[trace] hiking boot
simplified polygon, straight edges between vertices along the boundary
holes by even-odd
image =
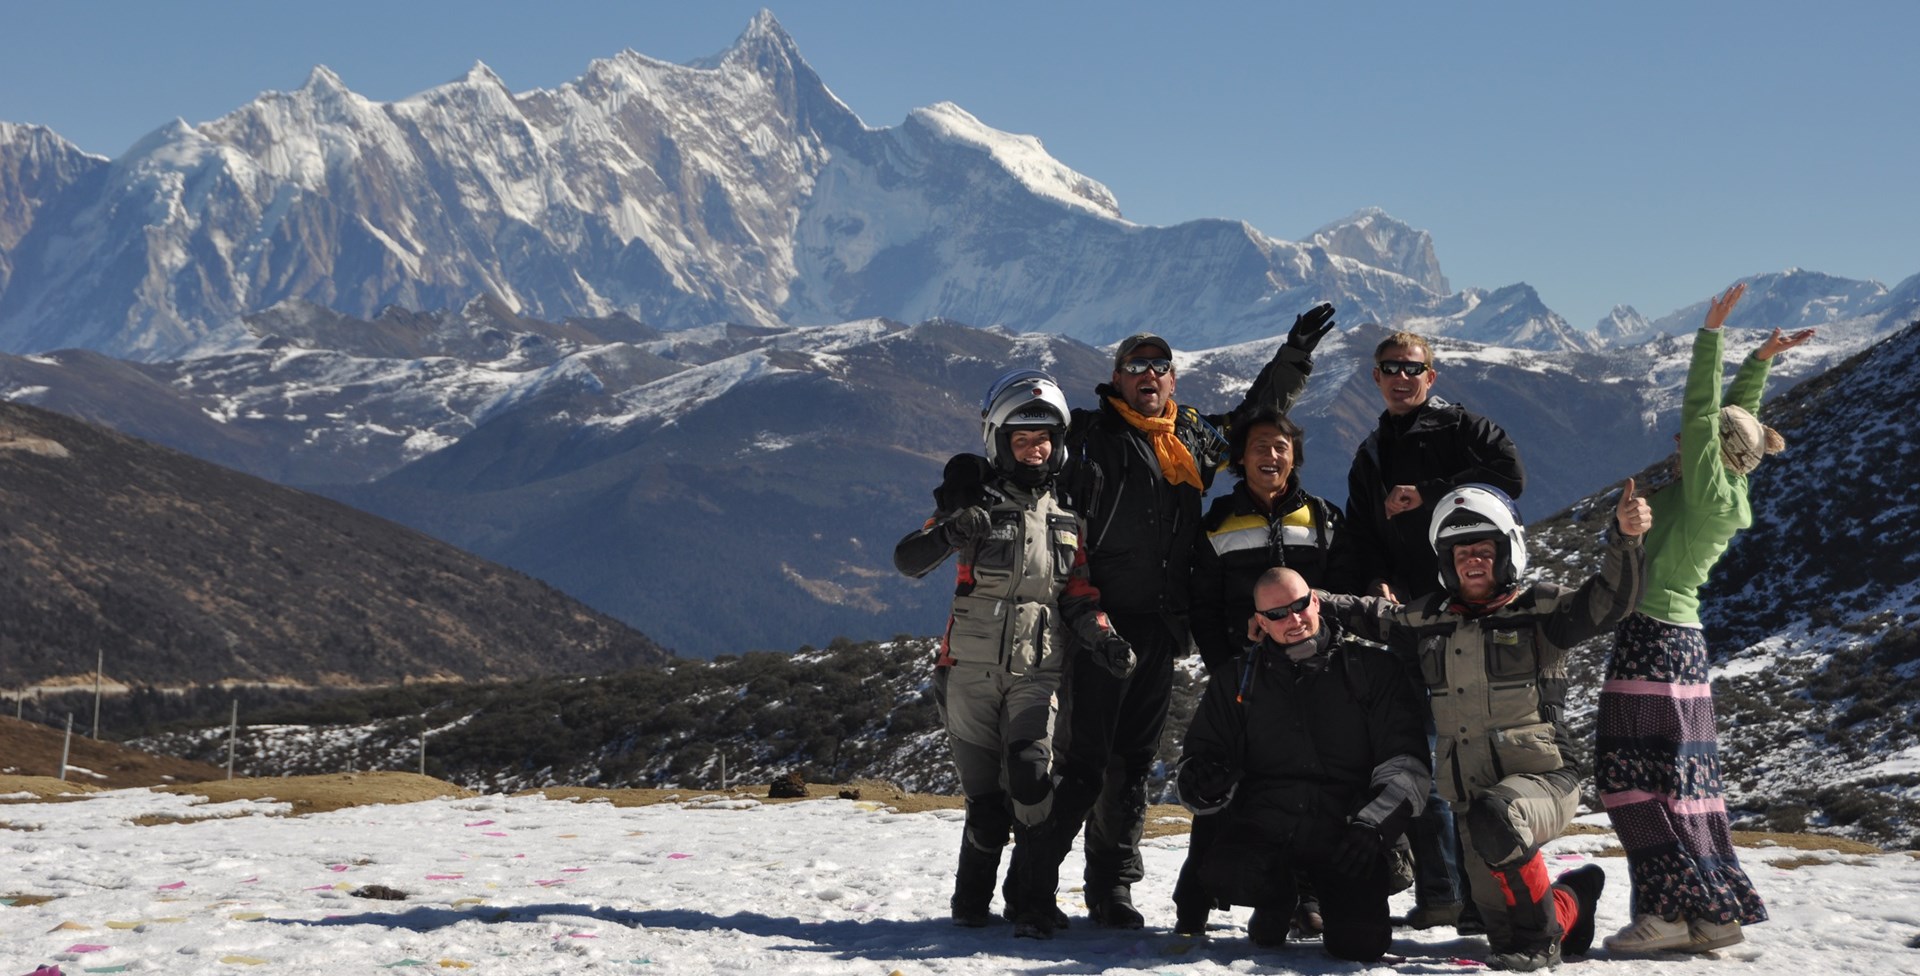
[[[1744,941],[1744,936],[1739,922],[1714,923],[1698,919],[1690,919],[1687,923],[1689,938],[1685,945],[1678,947],[1680,951],[1699,953],[1727,947]]]
[[[1641,914],[1615,934],[1603,940],[1603,945],[1609,952],[1628,954],[1675,950],[1688,946],[1692,939],[1689,924],[1678,919],[1669,921],[1656,914]]]
[[[988,909],[976,907],[964,907],[956,901],[951,905],[951,917],[954,925],[969,928],[984,928],[996,921],[996,916]]]
[[[985,927],[995,919],[990,907],[996,876],[1001,858],[1001,849],[982,850],[964,842],[959,857],[953,893],[950,900],[951,917],[955,925],[970,928]]]
[[[1455,924],[1462,914],[1463,906],[1460,901],[1439,902],[1416,906],[1414,910],[1407,915],[1406,924],[1410,927],[1421,930]]]
[[[1261,908],[1255,908],[1249,920],[1247,928],[1249,940],[1257,947],[1270,948],[1282,946],[1286,944],[1290,921],[1286,912]]]
[[[1486,935],[1487,930],[1476,903],[1469,901],[1463,904],[1462,910],[1454,925],[1457,934],[1463,936]]]
[[[1144,927],[1144,918],[1131,902],[1130,891],[1125,888],[1118,888],[1105,897],[1095,900],[1090,898],[1088,902],[1089,913],[1097,927],[1109,929],[1136,930]]]
[[[1191,899],[1184,903],[1176,900],[1176,919],[1174,930],[1177,935],[1188,936],[1196,936],[1205,933],[1211,907],[1210,901]]]
[[[1578,905],[1578,916],[1560,941],[1564,956],[1584,956],[1591,947],[1594,935],[1597,904],[1606,881],[1605,873],[1597,864],[1589,864],[1564,873],[1555,881],[1555,886],[1564,888],[1574,895]]]
[[[1043,940],[1051,939],[1055,930],[1053,915],[1057,912],[1057,908],[1051,911],[1044,906],[1026,908],[1014,918],[1013,935],[1017,938],[1027,938]]]
[[[1548,943],[1545,947],[1529,949],[1517,949],[1491,954],[1487,961],[1489,968],[1513,972],[1527,972],[1557,968],[1562,960],[1560,943],[1556,941]]]
[[[1324,922],[1317,902],[1303,902],[1297,908],[1292,919],[1290,938],[1296,940],[1321,938],[1324,933]]]

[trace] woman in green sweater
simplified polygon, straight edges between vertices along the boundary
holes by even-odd
[[[1766,909],[1733,851],[1719,764],[1707,650],[1700,624],[1698,590],[1734,535],[1752,523],[1747,476],[1764,456],[1785,447],[1779,435],[1756,419],[1772,357],[1813,337],[1813,329],[1786,336],[1778,329],[1741,365],[1722,399],[1721,386],[1724,337],[1720,327],[1745,290],[1742,284],[1711,301],[1704,326],[1696,335],[1683,401],[1677,481],[1650,496],[1654,525],[1647,535],[1647,588],[1637,611],[1618,627],[1600,698],[1595,772],[1600,796],[1629,859],[1634,920],[1603,943],[1611,952],[1708,951],[1743,941],[1740,926],[1766,920]]]

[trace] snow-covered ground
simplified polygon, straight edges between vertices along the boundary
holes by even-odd
[[[356,973],[408,967],[493,973],[853,974],[1126,973],[1450,973],[1476,968],[1485,943],[1443,930],[1397,932],[1394,960],[1370,967],[1331,960],[1313,943],[1256,951],[1245,940],[1246,909],[1217,914],[1206,941],[1173,937],[1170,886],[1183,856],[1184,834],[1148,842],[1148,878],[1135,892],[1150,925],[1143,933],[1091,929],[1076,890],[1060,894],[1076,925],[1050,942],[1014,940],[1007,925],[969,931],[951,926],[945,908],[961,827],[958,810],[898,815],[872,802],[825,800],[775,805],[688,794],[685,802],[643,807],[499,796],[360,807],[291,819],[273,802],[198,803],[194,798],[123,789],[72,802],[0,805],[0,895],[58,895],[42,904],[0,907],[0,976],[57,965],[63,973]],[[1602,949],[1570,969],[1625,974],[1724,971],[1756,976],[1920,973],[1920,861],[1906,854],[1818,856],[1828,863],[1788,867],[1809,853],[1761,847],[1740,852],[1774,915],[1741,945],[1716,957],[1608,958]],[[1626,921],[1625,861],[1609,857],[1599,929],[1605,935]],[[1608,834],[1565,837],[1550,849],[1557,870],[1578,865],[1613,842]],[[404,891],[405,900],[370,900],[350,893],[370,884]],[[136,827],[141,815],[220,819]],[[1077,853],[1062,877],[1078,879]]]

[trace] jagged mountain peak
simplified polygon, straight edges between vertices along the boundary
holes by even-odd
[[[1616,304],[1605,317],[1598,321],[1593,331],[1598,338],[1608,345],[1624,345],[1638,342],[1653,334],[1651,322],[1630,305]]]
[[[345,93],[351,91],[338,74],[324,64],[316,64],[310,71],[306,80],[299,91],[312,93],[327,92]]]
[[[1363,208],[1343,219],[1323,225],[1307,238],[1307,243],[1320,247],[1330,253],[1408,277],[1436,294],[1447,294],[1451,289],[1434,252],[1431,235],[1391,216],[1378,206]]]

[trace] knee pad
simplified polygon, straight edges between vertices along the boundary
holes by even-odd
[[[1051,796],[1053,789],[1051,770],[1051,752],[1046,743],[1034,741],[1013,742],[1007,747],[1006,768],[1008,791],[1016,804],[1037,805]]]
[[[1467,826],[1475,851],[1490,868],[1502,869],[1523,863],[1534,853],[1530,832],[1523,832],[1522,825],[1515,822],[1514,795],[1496,787],[1475,798],[1467,814]]]
[[[967,798],[965,806],[964,837],[969,847],[997,854],[1006,844],[1014,821],[1006,793],[994,793]]]

